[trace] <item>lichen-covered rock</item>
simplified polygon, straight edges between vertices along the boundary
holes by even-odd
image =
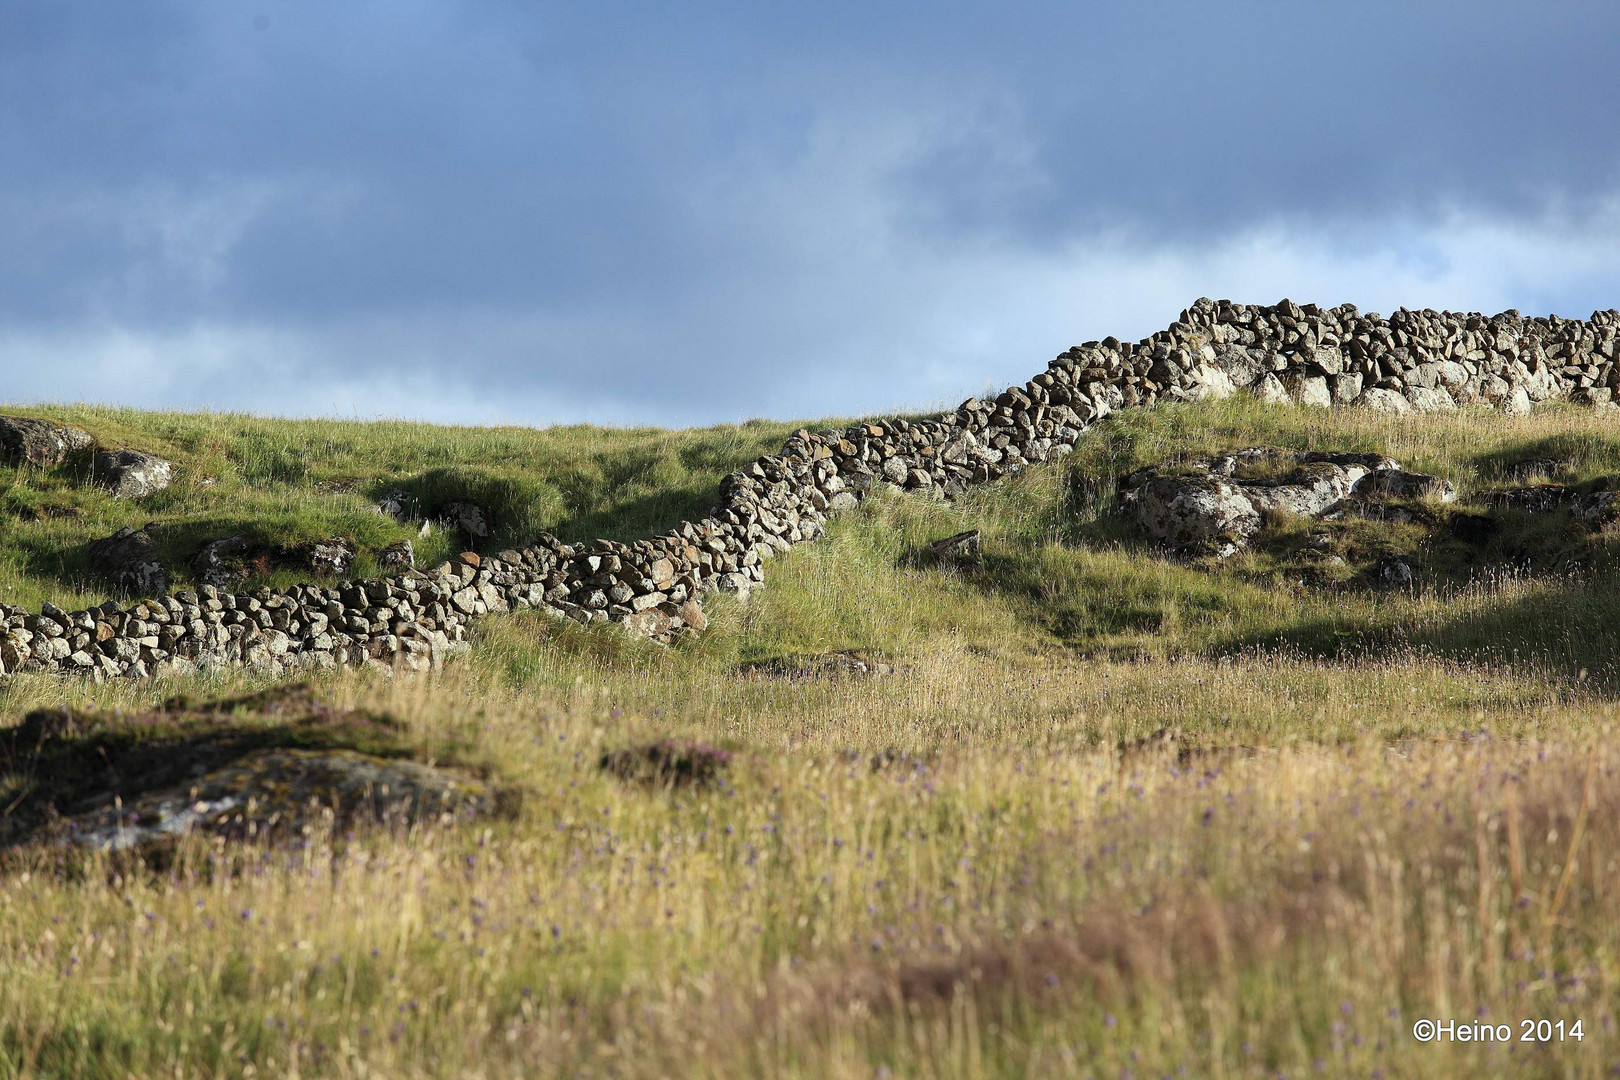
[[[79,428],[35,418],[7,416],[0,416],[0,464],[28,464],[40,467],[50,467],[62,464],[73,453],[90,448],[94,443],[93,436]]]
[[[1150,479],[1128,493],[1138,522],[1156,539],[1177,549],[1210,544],[1221,556],[1230,555],[1247,543],[1261,525],[1260,515],[1238,484],[1215,476],[1162,476]]]
[[[481,507],[465,502],[455,502],[445,505],[439,517],[446,526],[459,529],[470,541],[477,542],[489,539],[490,531],[487,515]]]
[[[144,847],[198,832],[241,838],[299,837],[306,826],[328,823],[339,830],[358,819],[377,824],[407,826],[421,820],[436,821],[445,813],[466,821],[494,809],[495,797],[487,784],[460,772],[404,760],[381,758],[347,749],[315,750],[283,748],[256,750],[187,782],[147,792],[119,805],[111,799],[58,821],[50,829],[53,840],[91,849],[116,851]]]
[[[168,585],[167,574],[158,557],[154,543],[149,533],[150,525],[141,529],[123,527],[110,536],[91,542],[88,553],[91,567],[117,587],[139,595],[154,596],[166,592]]]
[[[1384,496],[1397,499],[1434,499],[1444,503],[1455,502],[1457,495],[1454,485],[1449,481],[1439,477],[1402,470],[1397,467],[1378,469],[1368,474],[1356,487],[1357,494],[1368,496]]]
[[[310,545],[308,552],[308,562],[311,570],[320,575],[333,576],[342,576],[348,573],[353,563],[354,553],[346,539],[338,537]]]
[[[217,588],[224,588],[244,580],[250,575],[244,561],[252,549],[252,543],[247,536],[238,534],[204,543],[191,558],[190,563],[193,572],[200,583]]]
[[[97,453],[94,464],[94,477],[96,482],[110,490],[115,499],[141,499],[168,488],[173,481],[173,467],[171,463],[155,455],[129,450],[110,450]]]
[[[1388,458],[1370,453],[1295,452],[1262,447],[1183,464],[1171,473],[1155,466],[1132,473],[1121,482],[1121,504],[1152,537],[1175,549],[1209,551],[1224,559],[1246,546],[1260,528],[1265,514],[1281,514],[1318,519],[1362,498],[1435,499],[1448,502],[1456,496],[1451,484],[1441,478],[1406,472]]]

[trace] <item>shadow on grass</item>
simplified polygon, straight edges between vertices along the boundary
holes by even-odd
[[[671,456],[653,451],[634,451],[604,467],[602,478],[565,477],[549,480],[510,470],[474,466],[437,468],[404,480],[376,483],[368,493],[379,501],[390,490],[401,489],[413,498],[421,516],[431,519],[441,518],[452,503],[469,503],[483,510],[492,534],[488,541],[477,545],[492,550],[530,544],[542,530],[571,543],[601,538],[625,541],[640,539],[705,516],[719,499],[715,485],[705,479],[681,476],[666,479],[657,474],[670,470]],[[658,488],[643,494],[623,495],[625,489],[639,486]]]
[[[1304,548],[1303,535],[1266,537],[1231,566],[1176,560],[1122,522],[1077,523],[1064,538],[987,540],[976,564],[948,568],[966,584],[1011,605],[1070,649],[1117,659],[1193,655],[1213,658],[1272,651],[1321,660],[1353,661],[1415,653],[1463,663],[1522,669],[1608,697],[1620,696],[1620,591],[1612,585],[1620,560],[1607,533],[1570,535],[1567,515],[1479,514],[1446,507],[1435,522],[1408,525],[1356,520],[1337,541],[1356,547],[1340,581],[1312,574],[1310,561],[1324,554]],[[1418,592],[1382,586],[1374,569],[1393,556],[1411,560],[1421,568]],[[908,561],[921,565],[922,553],[912,552]]]
[[[1544,479],[1568,484],[1620,473],[1620,440],[1589,431],[1569,431],[1476,454],[1471,461],[1480,478],[1493,483],[1518,484]]]
[[[1587,581],[1543,577],[1510,586],[1500,592],[1467,595],[1405,621],[1374,608],[1370,614],[1347,611],[1328,617],[1316,616],[1276,630],[1244,634],[1213,642],[1206,651],[1214,655],[1276,649],[1323,660],[1356,660],[1409,651],[1470,664],[1526,669],[1554,679],[1585,683],[1588,689],[1610,699],[1620,695],[1620,594],[1608,585]]]

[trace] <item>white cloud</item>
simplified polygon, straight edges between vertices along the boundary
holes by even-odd
[[[1128,235],[1102,236],[1044,253],[984,245],[945,251],[884,231],[881,215],[856,218],[840,244],[835,198],[826,215],[808,224],[824,232],[782,264],[751,266],[685,290],[682,306],[622,316],[635,302],[570,313],[454,309],[375,314],[314,326],[276,328],[248,323],[198,322],[183,330],[142,332],[115,326],[0,331],[0,364],[8,396],[16,401],[83,400],[157,407],[233,409],[288,415],[400,416],[449,422],[701,423],[738,420],[748,416],[809,417],[945,405],[986,387],[1027,379],[1067,345],[1109,334],[1137,338],[1163,326],[1200,294],[1269,303],[1283,296],[1329,304],[1349,301],[1387,313],[1398,305],[1496,311],[1509,306],[1585,317],[1593,306],[1620,305],[1620,200],[1588,221],[1508,221],[1455,212],[1438,221],[1327,225],[1277,221],[1207,245],[1142,247]],[[210,241],[180,244],[207,264]],[[198,226],[204,238],[230,232],[228,227]]]

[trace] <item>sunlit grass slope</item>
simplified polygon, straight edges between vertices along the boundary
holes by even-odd
[[[580,426],[539,429],[452,427],[400,421],[280,420],[232,414],[154,413],[106,407],[2,407],[1,411],[82,426],[107,445],[156,453],[177,464],[177,480],[170,489],[137,502],[120,502],[86,481],[84,462],[47,470],[0,466],[0,601],[34,607],[46,599],[68,608],[106,600],[110,587],[90,574],[86,546],[120,527],[157,523],[151,534],[178,588],[189,578],[188,562],[201,544],[240,533],[280,549],[342,536],[358,548],[355,576],[375,574],[374,552],[410,538],[420,564],[429,565],[459,550],[455,534],[440,530],[427,538],[371,509],[386,492],[402,487],[429,512],[456,501],[481,506],[490,519],[492,550],[529,540],[542,528],[572,540],[598,538],[633,539],[705,514],[715,501],[719,479],[740,465],[776,450],[797,425],[770,422],[678,431]],[[308,575],[287,567],[251,582],[280,584]]]
[[[428,676],[331,676],[316,693],[396,720],[412,745],[457,744],[527,794],[516,819],[461,829],[311,837],[308,847],[235,853],[194,840],[160,873],[89,859],[63,872],[59,852],[14,855],[0,874],[0,1076],[642,1076],[953,1077],[1600,1076],[1620,1055],[1620,758],[1614,748],[1616,607],[1607,534],[1507,522],[1512,549],[1447,547],[1445,507],[1423,528],[1346,538],[1348,562],[1400,555],[1426,567],[1417,590],[1315,578],[1283,521],[1246,556],[1222,565],[1168,560],[1113,518],[1114,478],[1169,456],[1255,445],[1378,450],[1472,490],[1503,481],[1516,461],[1548,459],[1569,483],[1620,473],[1620,427],[1585,412],[1397,419],[1227,403],[1118,417],[1092,431],[1073,456],[948,505],[888,492],[835,521],[827,537],[774,560],[749,604],[713,598],[707,633],[672,649],[530,615],[483,621],[473,650]],[[0,725],[46,703],[142,709],[180,690],[195,697],[252,689],[254,677],[234,673],[177,684],[93,686],[27,677],[0,683]],[[661,738],[702,740],[734,752],[727,781],[713,788],[647,789],[601,772],[602,753]],[[1410,1026],[1423,1016],[1508,1024],[1564,1020],[1564,1042],[1419,1045]],[[771,677],[752,661],[858,649],[896,666],[882,678]],[[926,542],[968,528],[984,530],[979,564],[936,565]]]

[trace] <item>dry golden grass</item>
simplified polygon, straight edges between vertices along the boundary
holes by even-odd
[[[903,1075],[1274,1075],[1564,1074],[1620,1055],[1612,1029],[1620,886],[1611,706],[1515,693],[1507,678],[1419,663],[1360,669],[1283,661],[1057,662],[997,681],[989,663],[946,649],[885,680],[792,684],[747,678],[716,702],[717,680],[663,688],[632,672],[558,693],[511,687],[497,669],[469,662],[432,677],[328,685],[334,701],[388,711],[420,731],[468,730],[531,791],[521,820],[487,829],[312,839],[307,849],[265,851],[228,874],[226,853],[197,840],[164,875],[118,874],[97,860],[69,879],[38,865],[0,881],[0,1061],[12,1075],[871,1075],[882,1066]],[[600,773],[600,752],[665,734],[728,741],[739,751],[728,786],[709,790],[641,790]],[[1419,1046],[1406,1029],[1420,1015],[1473,1017],[1480,1008],[1494,1021],[1532,1015],[1583,1021],[1584,1041],[1548,1047]],[[1261,703],[1216,750],[1138,743],[1164,720]],[[1345,732],[1398,706],[1429,736],[1323,744],[1310,731]],[[1484,728],[1525,737],[1443,735]]]

